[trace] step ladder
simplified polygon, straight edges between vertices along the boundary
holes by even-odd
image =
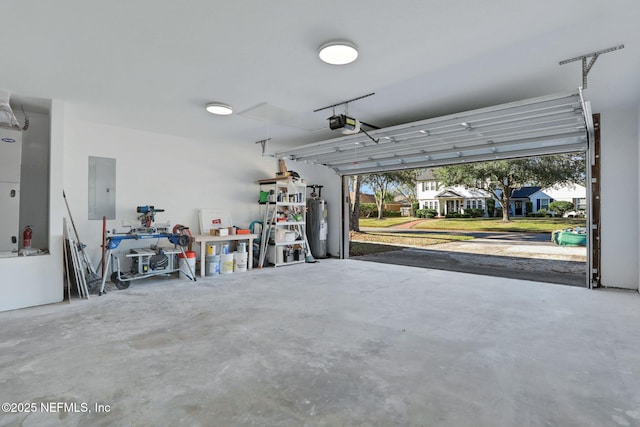
[[[268,246],[269,246],[268,241],[275,224],[277,213],[277,206],[275,203],[267,202],[266,207],[262,230],[260,250],[258,268],[262,268],[265,260]]]

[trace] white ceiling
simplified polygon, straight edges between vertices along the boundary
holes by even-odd
[[[271,138],[271,149],[286,148],[339,136],[327,129],[330,110],[314,113],[315,109],[373,92],[376,95],[349,104],[349,114],[367,123],[383,127],[559,92],[573,92],[582,82],[580,62],[559,66],[558,61],[621,44],[626,48],[600,56],[589,75],[589,85],[583,94],[595,112],[640,104],[640,1],[634,0],[525,0],[446,0],[283,1],[148,0],[97,2],[82,0],[3,2],[0,13],[3,46],[0,58],[0,88],[10,89],[20,100],[59,99],[68,102],[67,111],[83,119],[224,143],[254,144],[258,139]],[[319,61],[316,49],[328,39],[347,38],[359,46],[360,56],[354,64],[333,67]],[[207,113],[203,107],[212,100],[233,104],[236,114],[220,118]]]

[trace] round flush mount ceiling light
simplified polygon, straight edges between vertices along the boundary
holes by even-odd
[[[356,45],[351,42],[342,40],[337,40],[323,44],[319,49],[318,54],[321,60],[332,65],[343,65],[348,64],[356,60],[358,56],[358,51]]]
[[[227,104],[215,102],[216,103],[211,103],[207,104],[206,109],[209,112],[213,114],[220,115],[228,115],[232,114],[233,110],[233,108]]]

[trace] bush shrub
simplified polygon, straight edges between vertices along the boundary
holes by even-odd
[[[527,213],[527,214],[533,212],[533,203],[530,201],[526,201],[525,204],[525,209]]]
[[[377,218],[378,212],[377,206],[372,203],[364,203],[360,205],[360,218]],[[383,210],[383,217],[402,217],[402,211],[391,211]]]
[[[471,218],[471,215],[467,213],[463,214],[456,212],[452,213],[448,213],[446,216],[446,218]]]
[[[559,215],[562,216],[565,212],[570,211],[574,209],[574,205],[572,202],[564,201],[555,201],[549,204],[549,208],[550,210],[555,212]]]
[[[360,217],[365,218],[369,218],[375,216],[377,216],[377,208],[375,204],[373,203],[361,203],[360,206]]]
[[[469,209],[465,209],[465,214],[467,214],[474,218],[482,217],[484,216],[484,212],[482,209],[474,208],[467,208]]]
[[[436,216],[437,216],[437,211],[433,209],[420,209],[416,211],[416,217],[421,218],[432,218]]]

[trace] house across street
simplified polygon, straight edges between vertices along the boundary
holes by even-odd
[[[463,213],[469,209],[479,209],[484,211],[484,216],[489,216],[487,202],[493,198],[489,192],[480,189],[466,188],[460,185],[445,187],[437,180],[432,169],[427,169],[417,178],[417,199],[421,209],[432,209],[442,216],[452,213]],[[526,186],[513,190],[510,196],[509,207],[509,214],[513,217],[522,217],[542,210],[549,211],[549,205],[555,201],[565,201],[573,203],[575,211],[584,211],[586,207],[586,188],[578,184],[566,184],[543,188],[539,186]]]

